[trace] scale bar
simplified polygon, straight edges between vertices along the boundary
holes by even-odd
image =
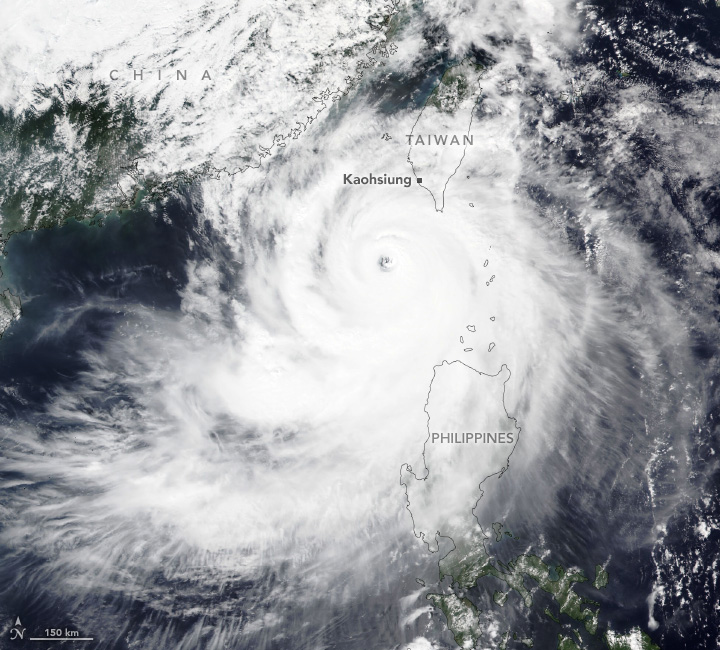
[[[90,641],[94,640],[93,637],[42,637],[32,638],[32,637],[28,639],[31,641]]]

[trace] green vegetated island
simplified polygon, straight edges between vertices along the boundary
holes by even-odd
[[[523,554],[504,564],[487,553],[485,542],[489,538],[479,532],[474,543],[458,547],[439,561],[440,581],[447,576],[452,580],[450,593],[430,593],[426,598],[442,612],[457,644],[469,650],[476,647],[482,635],[478,608],[466,595],[467,590],[479,585],[481,580],[490,576],[504,583],[505,591],[494,591],[492,599],[495,606],[504,607],[512,591],[516,593],[525,607],[533,607],[533,593],[537,588],[550,595],[556,606],[554,610],[548,607],[543,611],[548,618],[559,624],[563,622],[563,615],[584,628],[587,636],[601,640],[609,650],[661,650],[642,629],[635,628],[624,634],[609,630],[599,633],[598,619],[601,607],[596,601],[580,596],[574,589],[576,584],[589,582],[589,578],[580,569],[567,569],[559,564],[553,567],[534,554]],[[572,630],[575,638],[559,633],[557,649],[562,650],[582,650],[590,646],[578,630]],[[533,640],[507,630],[498,647],[503,650],[508,647],[511,640],[529,648],[533,647]],[[596,565],[592,587],[597,590],[606,588],[609,582],[609,574],[602,565]],[[502,538],[502,523],[493,523],[497,542]],[[526,578],[536,584],[529,589],[526,585]],[[506,537],[518,539],[505,532]]]

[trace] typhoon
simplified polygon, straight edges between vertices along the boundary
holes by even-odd
[[[22,9],[18,30],[0,48],[7,75],[0,87],[2,260],[0,367],[0,648],[30,648],[52,636],[107,650],[250,650],[510,648],[717,649],[720,522],[717,432],[718,278],[718,48],[708,27],[720,25],[720,9],[703,3],[570,3],[560,0],[295,3],[154,3],[143,18],[106,4],[76,1],[61,24],[55,6]],[[171,75],[137,79],[128,69],[210,70],[185,86]]]

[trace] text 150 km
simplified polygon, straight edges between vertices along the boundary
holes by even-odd
[[[57,628],[46,628],[45,633],[46,637],[79,637],[79,632],[76,630],[72,630]]]

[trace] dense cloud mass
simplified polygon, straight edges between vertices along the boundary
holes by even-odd
[[[113,103],[136,97],[138,133],[151,133],[148,169],[162,178],[211,160],[215,170],[154,201],[106,218],[103,226],[80,224],[14,235],[6,246],[3,283],[22,299],[23,315],[0,340],[2,449],[1,612],[8,635],[16,616],[39,631],[50,626],[81,630],[101,648],[424,649],[456,647],[459,623],[425,597],[434,592],[470,598],[480,609],[478,648],[496,648],[513,631],[542,648],[557,645],[560,628],[535,605],[527,608],[514,592],[504,607],[492,606],[500,581],[460,589],[454,573],[438,576],[438,560],[493,546],[502,560],[529,553],[589,575],[601,564],[610,574],[608,588],[594,594],[603,631],[649,635],[663,650],[715,647],[718,543],[716,406],[717,148],[717,50],[704,26],[719,20],[716,7],[528,2],[438,2],[287,7],[189,3],[171,20],[156,8],[144,22],[113,16],[127,33],[77,49],[28,9],[26,49],[0,48],[10,73],[0,91],[2,111],[22,116],[33,92],[20,54],[36,62],[40,85],[69,70],[82,90],[116,57],[149,66],[205,42],[214,68],[243,66],[243,80],[201,92],[189,120],[177,117],[172,88],[154,100],[123,81]],[[338,81],[377,44],[386,55],[340,92],[311,123],[248,167],[248,151],[294,122],[303,100]],[[408,136],[457,129],[462,144],[441,149]],[[462,431],[464,444],[433,448],[432,431]],[[91,29],[95,9],[80,3],[69,19]],[[499,447],[467,432],[513,432]],[[307,94],[285,81],[300,70],[307,75]],[[410,182],[347,182],[371,175]],[[314,72],[313,47],[324,63]]]

